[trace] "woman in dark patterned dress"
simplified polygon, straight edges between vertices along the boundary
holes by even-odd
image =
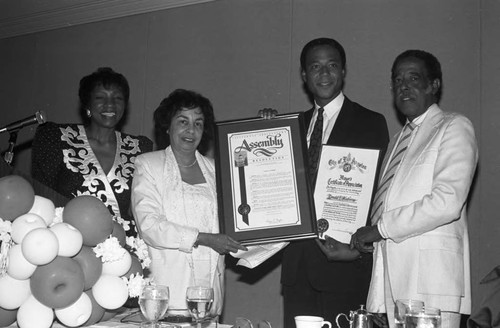
[[[134,171],[134,161],[139,154],[151,151],[153,147],[152,141],[144,136],[133,136],[120,132],[118,128],[126,112],[129,99],[129,86],[125,77],[109,68],[101,68],[80,80],[79,94],[82,116],[86,118],[84,124],[58,124],[49,122],[37,128],[32,149],[32,177],[70,199],[82,195],[92,195],[103,201],[113,215],[123,219],[122,223],[128,236],[136,236],[135,222],[129,213],[131,184]]]

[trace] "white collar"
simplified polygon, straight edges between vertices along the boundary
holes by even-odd
[[[331,118],[339,112],[344,102],[345,98],[345,97],[342,91],[341,91],[338,96],[328,103],[327,105],[323,106],[324,110],[324,113],[328,116],[326,117]],[[321,106],[319,106],[315,101],[315,107],[316,113]]]
[[[422,114],[414,119],[412,122],[415,126],[419,126],[422,124],[426,117],[429,111],[432,107],[437,106],[437,105],[438,104],[434,103]],[[410,122],[409,121],[407,118],[406,123]]]

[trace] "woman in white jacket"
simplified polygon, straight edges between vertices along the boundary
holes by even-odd
[[[202,286],[213,287],[215,295],[211,313],[217,315],[221,313],[223,301],[224,254],[247,249],[241,244],[224,234],[219,233],[214,160],[202,155],[197,149],[209,141],[214,123],[213,107],[208,99],[192,91],[177,89],[161,102],[154,115],[156,126],[168,135],[170,144],[166,149],[138,156],[135,163],[136,167],[132,191],[132,208],[140,234],[148,246],[152,261],[150,269],[155,282],[169,287],[170,293],[169,309],[187,310],[185,297],[187,286]]]

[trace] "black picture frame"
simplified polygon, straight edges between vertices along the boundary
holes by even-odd
[[[215,154],[220,231],[245,245],[260,244],[313,238],[317,237],[317,227],[313,195],[309,177],[305,123],[303,113],[297,113],[277,115],[274,119],[253,118],[216,122],[215,129]],[[262,137],[263,141],[247,143],[247,139]],[[284,198],[284,203],[280,202],[275,191]],[[265,220],[253,227],[250,222]],[[245,176],[245,169],[250,171],[250,175]],[[275,184],[280,185],[279,189],[273,189]],[[265,179],[270,176],[269,185]],[[294,206],[284,206],[289,202]],[[266,191],[272,193],[267,197]],[[260,161],[271,161],[264,164]],[[273,183],[273,173],[276,179]],[[282,147],[277,146],[281,141]],[[286,168],[282,172],[279,168]]]

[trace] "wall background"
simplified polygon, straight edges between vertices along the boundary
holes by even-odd
[[[274,107],[282,113],[302,111],[312,106],[302,88],[299,71],[299,53],[304,44],[311,39],[322,36],[333,37],[342,43],[347,53],[347,74],[345,94],[353,100],[385,115],[392,135],[401,127],[391,103],[389,75],[392,62],[399,53],[411,47],[426,50],[437,56],[443,66],[444,90],[441,105],[444,109],[463,113],[473,121],[480,147],[480,162],[470,199],[469,210],[472,256],[473,300],[476,307],[483,294],[478,281],[499,263],[500,245],[497,204],[500,197],[500,154],[497,150],[497,143],[500,139],[500,62],[500,46],[497,40],[500,29],[500,2],[489,0],[470,1],[456,0],[378,0],[220,0],[212,2],[70,27],[0,40],[0,127],[43,109],[50,120],[57,122],[79,122],[77,89],[80,78],[103,66],[110,66],[127,77],[131,86],[131,106],[124,132],[153,136],[152,114],[161,100],[177,87],[198,90],[213,102],[218,120],[252,117],[263,107]],[[279,255],[257,269],[251,270],[235,266],[233,260],[228,259],[227,294],[224,321],[232,322],[236,316],[245,316],[256,321],[264,319],[271,321],[274,327],[282,327]],[[30,145],[36,126],[21,129],[15,154],[15,166],[27,172],[30,167]],[[0,136],[0,149],[7,149],[8,134]]]

